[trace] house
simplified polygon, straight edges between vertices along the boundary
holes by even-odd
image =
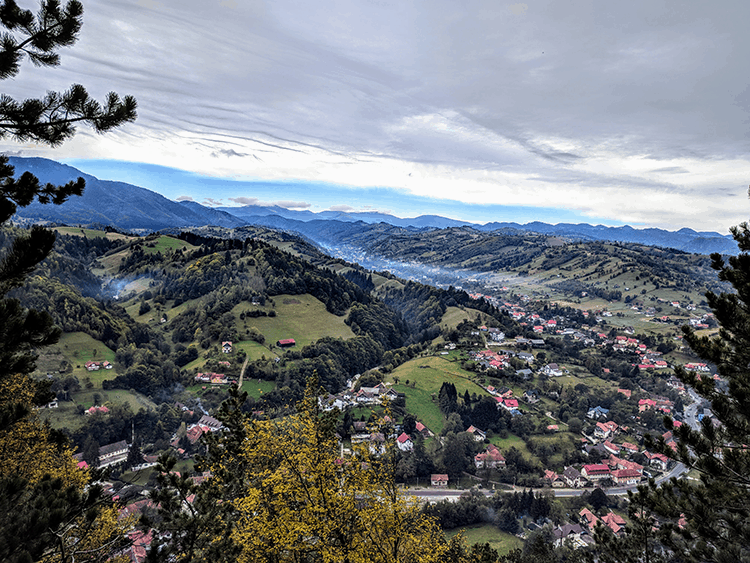
[[[521,352],[517,354],[518,358],[530,364],[534,362],[535,359],[533,354],[526,352]]]
[[[477,469],[481,469],[485,468],[490,469],[501,469],[505,468],[506,461],[496,446],[492,444],[487,446],[484,452],[477,453],[474,458],[475,466]]]
[[[546,482],[554,488],[560,488],[565,486],[565,482],[563,480],[560,475],[559,475],[553,471],[549,470],[545,470],[544,479]]]
[[[621,388],[616,391],[621,394],[623,394],[627,399],[631,398],[632,392],[631,390]]]
[[[540,399],[537,391],[533,389],[530,389],[525,391],[523,395],[523,399],[527,402],[531,404],[537,403]]]
[[[370,453],[374,455],[383,455],[386,451],[386,443],[385,436],[381,433],[373,433],[369,435],[369,443],[368,445]]]
[[[108,361],[104,361],[102,362],[101,363],[101,367],[103,367],[105,369],[113,369],[114,366],[109,362]]]
[[[611,442],[612,441],[605,440],[603,444],[605,450],[611,454],[617,454],[620,452],[620,448]]]
[[[447,487],[449,479],[447,474],[431,474],[430,482],[433,487],[440,487],[442,488]]]
[[[591,419],[598,419],[604,417],[605,419],[608,415],[609,411],[610,410],[599,406],[593,408],[588,411],[586,416]]]
[[[342,411],[349,407],[350,403],[341,396],[329,394],[327,397],[318,397],[319,407],[326,411],[329,411],[334,409],[338,409]]]
[[[569,487],[576,488],[581,488],[584,484],[585,480],[579,471],[574,468],[575,467],[570,466],[565,469],[562,475],[562,478]]]
[[[502,387],[496,394],[503,398],[511,398],[513,395],[513,390],[507,387]]]
[[[498,404],[507,410],[512,411],[517,410],[519,406],[518,400],[516,399],[504,399],[503,401]]]
[[[477,428],[472,425],[465,431],[472,435],[475,441],[479,442],[484,440],[486,437],[486,433]]]
[[[196,425],[188,429],[186,434],[187,438],[191,444],[195,444],[200,438],[204,434],[203,430],[200,426]]]
[[[628,442],[624,442],[620,444],[621,451],[629,455],[633,454],[638,452],[638,447],[634,444]]]
[[[615,535],[623,535],[626,524],[625,520],[617,514],[610,512],[601,519],[602,523],[611,529]]]
[[[643,472],[643,466],[635,462],[619,458],[613,455],[611,455],[609,459],[605,462],[613,469],[625,469],[637,471],[640,476]]]
[[[371,392],[367,391],[362,387],[357,393],[355,399],[356,402],[362,404],[372,404],[380,402],[379,396]]]
[[[214,432],[220,430],[224,427],[221,422],[215,418],[208,415],[203,415],[199,420],[197,424],[203,427],[207,427],[209,431]]]
[[[599,520],[589,509],[584,507],[579,513],[580,519],[589,529],[591,531],[593,531],[599,521]]]
[[[296,344],[295,340],[290,338],[291,339],[282,339],[277,341],[276,345],[279,347],[291,347],[296,345]]]
[[[223,341],[221,345],[222,345],[222,352],[226,354],[231,353],[232,351],[232,347],[233,345],[231,341]]]
[[[616,484],[621,485],[634,485],[640,482],[641,474],[635,469],[618,469],[611,472],[612,479]]]
[[[598,481],[610,478],[610,470],[608,466],[603,464],[589,464],[583,466],[581,473],[582,476],[591,481]]]
[[[126,461],[129,449],[127,442],[124,440],[118,442],[100,447],[98,458],[99,468],[103,468]]]
[[[105,406],[93,406],[83,412],[86,415],[91,415],[99,413],[103,414],[107,414],[109,413],[109,409]]]
[[[398,437],[396,441],[397,443],[397,447],[402,451],[412,451],[414,446],[414,445],[410,437],[406,433],[402,432]]]
[[[533,374],[532,370],[531,370],[527,368],[525,369],[516,370],[516,374],[524,380],[528,380],[532,378]]]
[[[653,454],[647,451],[644,451],[644,454],[649,461],[649,465],[661,471],[666,471],[668,467],[669,460],[664,454],[658,453]]]
[[[86,369],[89,371],[96,371],[100,369],[100,363],[98,362],[93,361],[89,361],[84,364]]]
[[[416,430],[425,438],[429,438],[434,436],[434,434],[425,426],[420,422],[416,422]]]
[[[648,410],[655,407],[656,405],[656,401],[651,399],[642,399],[638,401],[639,408],[639,412],[644,412],[642,411]]]
[[[542,373],[550,377],[558,377],[563,375],[563,371],[557,363],[550,363],[542,368]]]
[[[594,430],[594,436],[600,439],[605,440],[611,436],[611,432],[608,426],[598,421]]]
[[[127,534],[131,541],[130,547],[129,547],[122,553],[131,561],[135,563],[142,563],[146,561],[148,549],[153,539],[153,530],[149,530],[146,532],[139,530]]]
[[[553,533],[555,540],[554,545],[557,547],[561,547],[566,541],[570,541],[575,545],[584,546],[580,539],[580,535],[584,532],[580,525],[576,524],[565,524],[565,525],[554,528]]]

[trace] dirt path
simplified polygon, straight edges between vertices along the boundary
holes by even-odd
[[[245,360],[242,366],[239,381],[238,388],[241,389],[243,384],[243,380],[246,369],[247,366],[250,359],[249,355],[247,355]]]

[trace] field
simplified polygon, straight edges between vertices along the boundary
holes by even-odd
[[[293,338],[297,344],[297,349],[310,344],[326,336],[347,339],[354,337],[354,333],[344,322],[345,316],[339,317],[326,311],[325,305],[317,299],[309,295],[279,295],[273,297],[276,317],[264,317],[248,318],[243,321],[239,319],[240,314],[249,310],[259,309],[268,312],[273,308],[267,303],[265,308],[247,303],[242,303],[236,306],[232,311],[238,321],[238,330],[240,334],[254,327],[265,336],[266,344],[271,345],[279,340]]]
[[[474,319],[478,313],[481,318],[481,322],[486,322],[487,316],[479,311],[470,308],[454,307],[448,307],[440,322],[441,326],[455,327],[463,321],[469,319]]]
[[[160,251],[163,255],[167,250],[182,249],[192,249],[196,247],[182,240],[170,236],[162,235],[152,241],[145,242],[144,247],[144,253],[149,254],[154,254]]]
[[[119,390],[84,389],[74,394],[72,401],[59,401],[57,409],[39,409],[40,418],[49,421],[54,428],[67,428],[74,431],[80,428],[86,420],[86,416],[77,412],[80,404],[85,410],[96,404],[102,405],[106,404],[115,405],[128,404],[135,414],[142,408],[149,410],[156,408],[156,404],[142,394],[133,391]]]
[[[109,233],[105,231],[74,227],[56,227],[51,230],[63,234],[86,237],[87,238],[106,238],[110,240],[121,240],[125,242],[135,239],[136,237],[126,235],[118,233]]]
[[[443,382],[453,383],[456,387],[457,393],[462,394],[468,390],[470,394],[474,393],[488,395],[485,391],[475,383],[469,380],[472,374],[461,368],[458,363],[449,361],[441,357],[429,357],[427,358],[416,358],[399,366],[385,380],[399,384],[394,385],[395,391],[406,393],[407,410],[412,413],[432,431],[438,433],[442,430],[444,423],[443,416],[438,407],[437,400],[433,400],[433,394],[436,399]]]
[[[466,529],[455,530],[451,530],[445,533],[447,538],[451,538],[461,532],[462,532],[467,544],[472,545],[476,543],[489,543],[491,548],[497,550],[499,555],[505,555],[513,549],[519,549],[523,548],[523,540],[511,534],[502,531],[490,524],[468,526]]]
[[[261,397],[265,393],[272,391],[275,387],[275,382],[261,380],[252,379],[244,381],[241,390],[247,392],[249,396],[253,397],[257,399]]]
[[[85,333],[77,332],[73,333],[63,333],[56,347],[73,367],[72,375],[78,377],[82,385],[86,379],[90,379],[95,388],[101,388],[103,381],[113,379],[118,375],[116,369],[89,371],[84,367],[85,363],[92,360],[97,362],[106,361],[114,364],[115,358],[115,353],[100,342]]]
[[[268,359],[278,357],[277,353],[272,351],[266,346],[250,340],[251,341],[244,341],[234,342],[233,345],[236,349],[242,350],[247,354],[251,361],[260,359],[264,356]],[[269,344],[270,342],[265,343]]]

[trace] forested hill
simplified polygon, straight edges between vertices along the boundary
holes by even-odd
[[[246,371],[254,378],[276,382],[276,390],[267,394],[264,402],[277,406],[298,400],[306,379],[316,370],[323,386],[332,392],[339,392],[348,378],[392,359],[391,351],[412,349],[399,355],[404,358],[443,333],[442,318],[448,307],[463,307],[475,314],[484,313],[496,325],[518,333],[517,323],[485,302],[476,302],[460,291],[438,289],[388,278],[387,291],[375,287],[372,273],[335,259],[319,266],[279,247],[305,249],[305,242],[281,237],[272,244],[257,239],[215,238],[187,232],[176,238],[160,235],[110,238],[77,229],[60,229],[56,249],[26,286],[14,293],[27,306],[49,311],[65,333],[85,333],[114,353],[117,374],[104,383],[106,388],[132,389],[152,397],[169,392],[177,385],[190,386],[201,358],[227,340],[238,344],[245,355],[252,356]],[[275,346],[276,341],[292,334],[300,344],[288,352]],[[321,305],[322,311],[311,317],[306,308]],[[308,246],[306,251],[322,262],[324,257]],[[237,377],[239,365],[230,370]]]

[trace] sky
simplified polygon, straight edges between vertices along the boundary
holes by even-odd
[[[432,213],[469,221],[582,222],[723,231],[748,218],[750,173],[750,81],[748,73],[750,2],[514,2],[467,0],[215,0],[107,0],[85,0],[84,24],[79,42],[61,52],[62,64],[54,69],[24,66],[16,78],[2,82],[3,93],[22,99],[82,83],[99,101],[111,90],[138,98],[138,121],[101,136],[81,127],[76,137],[55,149],[0,139],[0,152],[60,159],[103,179],[126,181],[158,191],[171,199],[192,199],[209,205],[280,204],[298,209],[380,210],[404,217]]]

